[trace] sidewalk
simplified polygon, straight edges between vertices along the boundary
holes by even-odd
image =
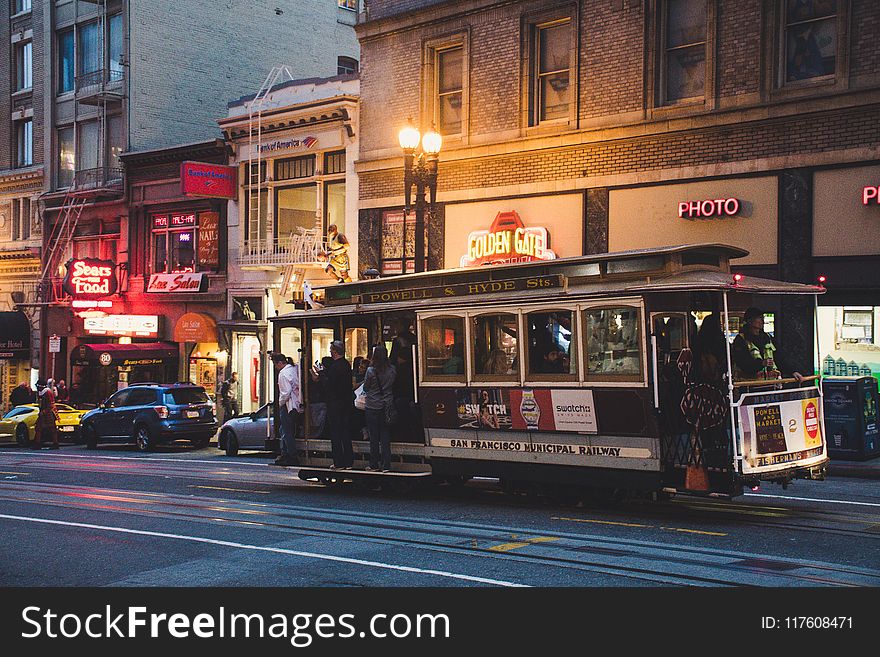
[[[831,459],[829,467],[829,475],[832,477],[843,477],[873,479],[880,479],[880,456],[863,461],[858,461]]]

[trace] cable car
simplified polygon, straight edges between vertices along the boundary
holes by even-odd
[[[331,340],[342,340],[348,360],[368,356],[371,345],[384,342],[396,367],[395,400],[400,417],[392,432],[393,471],[382,477],[421,477],[459,481],[474,477],[498,477],[509,490],[613,490],[654,494],[677,493],[733,497],[765,480],[786,484],[797,478],[823,479],[828,462],[818,377],[737,380],[730,348],[742,309],[760,304],[773,318],[787,295],[813,297],[824,292],[822,287],[731,274],[730,261],[749,252],[722,244],[699,244],[410,274],[325,287],[319,306],[273,318],[274,344],[289,356],[301,357],[306,407],[318,392],[308,375],[309,365],[327,355]],[[301,477],[328,483],[377,475],[366,471],[370,446],[355,421],[353,427],[354,469],[333,472],[329,440],[321,436],[320,416],[310,407],[297,445]]]

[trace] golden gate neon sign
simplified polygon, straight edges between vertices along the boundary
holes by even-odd
[[[549,235],[546,227],[526,227],[516,211],[498,212],[489,230],[472,231],[468,236],[467,254],[461,257],[460,266],[467,267],[493,263],[520,262],[555,259],[556,255],[549,247]]]

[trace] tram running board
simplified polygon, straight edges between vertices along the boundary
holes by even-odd
[[[373,470],[344,469],[338,469],[307,467],[300,467],[298,474],[300,479],[307,480],[338,479],[336,480],[353,480],[361,478],[372,477],[402,479],[421,479],[432,476],[433,472],[414,472],[392,471],[385,472]],[[287,467],[297,467],[295,466],[284,466]]]

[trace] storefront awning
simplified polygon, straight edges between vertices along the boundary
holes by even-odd
[[[30,359],[31,335],[31,326],[27,317],[20,310],[11,312],[0,312],[0,359],[7,360]]]
[[[138,366],[164,364],[177,361],[179,357],[177,344],[162,342],[153,343],[127,344],[106,343],[102,344],[84,344],[77,347],[71,352],[71,364],[75,366],[89,366],[93,365],[104,366]]]

